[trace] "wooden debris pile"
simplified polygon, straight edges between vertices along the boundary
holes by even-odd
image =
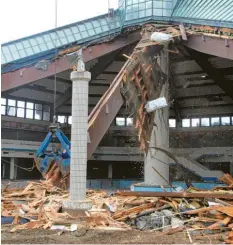
[[[50,227],[56,219],[64,219],[70,216],[66,213],[60,213],[61,205],[62,201],[68,197],[68,192],[60,189],[45,181],[43,182],[29,182],[27,186],[23,189],[12,189],[5,187],[2,191],[2,205],[1,216],[8,217],[14,217],[13,224],[17,224],[21,223],[21,218],[23,218],[30,222],[14,227],[12,231],[19,229],[30,229],[41,228],[45,229]]]
[[[2,191],[2,217],[8,217],[12,218],[12,232],[22,229],[56,229],[56,227],[76,225],[76,229],[85,227],[90,229],[121,230],[133,229],[159,231],[163,234],[172,234],[176,232],[184,231],[189,232],[190,236],[208,235],[209,233],[220,234],[224,232],[226,243],[233,243],[232,228],[233,230],[233,188],[230,183],[232,183],[233,178],[228,176],[224,176],[223,180],[231,185],[228,186],[220,186],[209,191],[192,188],[180,193],[176,192],[156,193],[143,192],[143,195],[137,192],[118,192],[111,194],[101,190],[97,191],[91,190],[87,190],[87,198],[92,201],[93,205],[92,209],[85,212],[85,214],[74,216],[62,211],[62,201],[68,198],[68,192],[53,186],[47,182],[29,182],[27,186],[23,189],[11,189],[6,187]],[[27,219],[24,224],[21,223],[22,219]]]

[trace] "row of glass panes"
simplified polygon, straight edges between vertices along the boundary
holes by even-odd
[[[150,2],[153,0],[124,0],[126,1],[126,5],[130,5],[135,4],[146,2]]]
[[[139,4],[147,2],[153,2],[153,5],[165,3],[169,3],[173,4],[173,1],[175,0],[126,0],[126,6],[130,5]]]
[[[138,11],[148,9],[152,9],[150,8],[157,9],[168,9],[172,10],[173,9],[173,5],[172,1],[155,1],[152,5],[152,1],[147,1],[147,2],[132,4],[134,5],[127,5],[126,9],[126,13],[128,13],[132,11]]]
[[[1,98],[1,115],[13,116],[15,117],[40,120],[50,121],[50,106],[48,105],[43,105],[38,103],[28,102],[20,100]]]
[[[186,119],[182,119],[182,127],[191,127],[214,126],[218,126],[222,125],[223,126],[232,125],[233,121],[233,117],[227,116],[223,116],[225,117],[220,117],[202,118],[196,118]]]
[[[115,125],[118,126],[133,126],[133,118],[117,117],[115,119]],[[72,116],[60,115],[57,116],[57,121],[62,124],[72,124]]]
[[[127,117],[128,118],[122,117],[116,117],[115,120],[115,125],[118,126],[133,126],[133,118]]]
[[[72,116],[60,115],[57,116],[57,121],[62,124],[68,124],[66,123],[71,124],[72,124]]]
[[[182,127],[199,127],[218,126],[226,126],[233,125],[233,116],[223,116],[221,117],[212,117],[194,118],[190,118],[182,119]],[[169,127],[176,127],[176,119],[169,119]]]
[[[98,20],[88,21],[84,23],[72,26],[68,28],[65,28],[61,30],[55,31],[35,37],[13,43],[8,45],[2,46],[2,64],[32,55],[64,45],[99,34],[109,31],[110,27],[108,26],[109,22],[107,17]],[[111,28],[120,28],[120,23],[116,15],[114,21],[115,25]]]
[[[172,10],[166,9],[153,9],[153,15],[152,13],[152,9],[145,9],[147,10],[143,10],[138,12],[127,13],[125,17],[126,19],[126,21],[132,20],[134,19],[146,17],[154,15],[155,16],[171,16]]]

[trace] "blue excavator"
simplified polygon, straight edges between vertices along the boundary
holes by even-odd
[[[52,180],[52,184],[60,185],[61,180],[69,175],[70,167],[70,157],[71,155],[70,150],[71,146],[70,142],[60,128],[60,125],[57,123],[52,123],[49,128],[49,131],[43,142],[41,144],[36,153],[34,158],[36,165],[38,169],[42,174],[44,178]],[[50,148],[48,152],[48,147]]]

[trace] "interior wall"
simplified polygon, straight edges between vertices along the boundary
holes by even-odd
[[[221,129],[219,128],[218,130],[210,131],[200,130],[196,129],[195,131],[186,131],[182,132],[172,131],[170,129],[169,142],[170,148],[189,148],[210,147],[226,147],[233,146],[233,130],[227,130]]]
[[[17,164],[19,167],[17,169],[17,179],[42,179],[42,176],[38,169],[35,167],[31,172],[30,169],[33,165],[34,164],[34,160],[29,158],[19,158],[17,162]]]
[[[1,179],[9,179],[10,177],[10,158],[1,157]]]
[[[220,170],[224,172],[225,173],[229,173],[230,175],[230,163],[228,162],[216,163],[210,162],[212,163],[202,163],[203,165],[211,170]]]
[[[136,163],[130,162],[114,162],[116,161],[112,162],[113,168],[113,173],[112,178],[115,179],[143,179],[144,175],[144,166],[143,162],[134,162]]]
[[[108,177],[108,163],[103,161],[97,161],[89,160],[87,164],[87,179],[107,179]]]
[[[116,161],[112,162],[103,161],[89,160],[87,166],[87,179],[108,179],[108,167],[111,162],[112,165],[112,179],[142,179],[144,174],[143,162],[134,162],[136,163],[130,162]]]

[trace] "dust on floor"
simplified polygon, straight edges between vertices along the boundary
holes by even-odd
[[[20,230],[14,233],[10,233],[11,226],[2,226],[1,239],[1,244],[137,244],[191,244],[190,240],[185,232],[180,232],[172,235],[168,235],[164,236],[159,232],[151,232],[134,230],[124,231],[113,231],[91,230],[78,230],[74,232],[70,232],[66,231],[59,236],[58,231],[48,230]],[[192,243],[203,244],[218,244],[223,242],[225,234],[221,233],[220,235],[216,234],[203,237],[200,238],[200,235],[191,235]]]

